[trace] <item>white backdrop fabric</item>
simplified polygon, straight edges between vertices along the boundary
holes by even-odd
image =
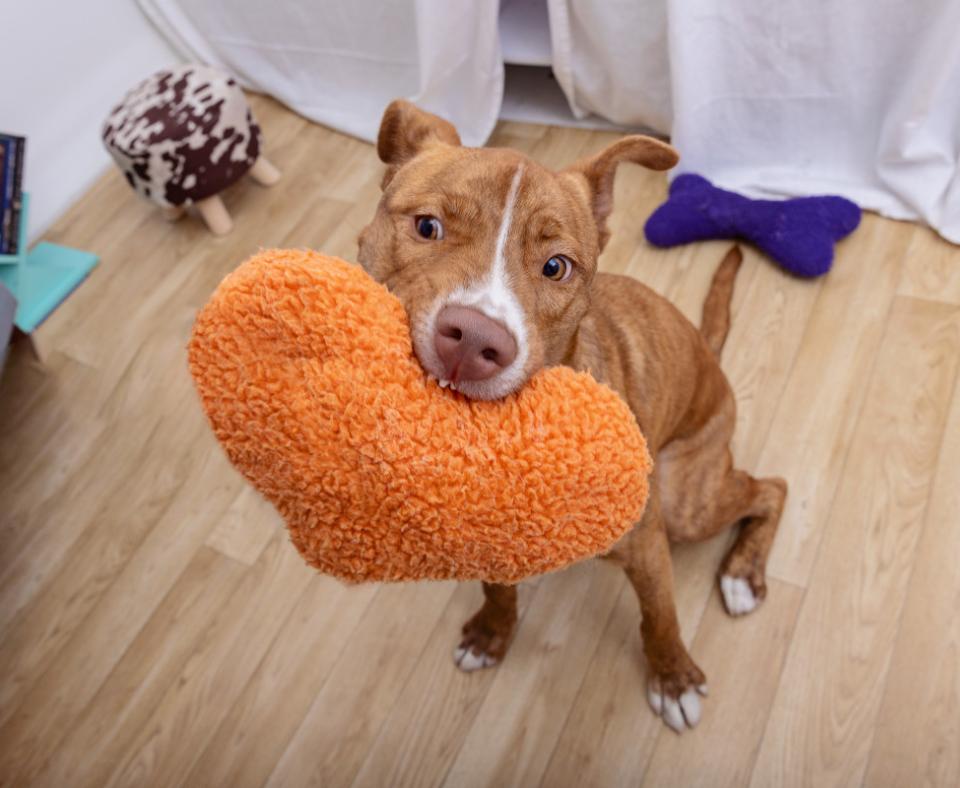
[[[503,90],[503,69],[497,24],[498,2],[458,2],[451,0],[337,0],[310,2],[297,0],[137,0],[147,15],[186,57],[226,68],[249,88],[272,95],[304,116],[352,135],[373,141],[384,109],[391,100],[402,96],[453,121],[466,145],[483,145],[497,121]]]
[[[581,118],[592,113],[624,126],[645,128],[664,134],[670,133],[672,116],[672,89],[667,29],[667,0],[548,0],[554,73],[576,117]]]
[[[898,219],[922,219],[956,244],[960,241],[960,2],[956,0],[626,0],[549,0],[556,74],[575,112],[588,110],[623,124],[644,125],[669,134],[682,156],[677,172],[697,172],[723,186],[755,196],[791,196],[827,193],[846,195],[864,207]]]
[[[960,43],[960,4],[954,0],[847,0],[789,0],[785,2],[727,1],[722,15],[708,12],[706,0],[675,0],[671,3],[670,44],[676,109],[673,134],[686,159],[684,169],[704,171],[725,185],[745,192],[786,194],[839,193],[893,218],[922,218],[955,243],[960,243]]]
[[[548,0],[555,73],[575,115],[594,113],[620,124],[644,126],[670,134],[683,159],[677,172],[695,171],[726,187],[756,196],[838,193],[893,218],[924,220],[950,240],[960,244],[960,0]],[[498,0],[360,0],[310,3],[257,0],[140,0],[141,5],[186,55],[229,68],[250,86],[272,94],[309,118],[371,140],[385,104],[401,95],[454,121],[467,145],[481,144],[493,129],[503,93],[503,68],[497,32]]]

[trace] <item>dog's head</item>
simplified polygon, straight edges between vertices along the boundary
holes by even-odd
[[[399,298],[408,312],[415,351],[425,371],[474,399],[496,399],[515,391],[543,366],[559,364],[572,346],[580,320],[588,310],[590,286],[600,253],[607,240],[615,171],[619,162],[630,161],[658,170],[671,168],[679,158],[673,148],[652,138],[631,135],[557,173],[512,150],[464,148],[453,125],[402,100],[388,106],[381,124],[376,148],[387,169],[382,183],[383,193],[376,215],[360,236],[359,260],[366,270]]]

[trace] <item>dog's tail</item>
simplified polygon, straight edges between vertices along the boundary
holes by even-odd
[[[728,252],[716,270],[703,306],[700,332],[715,356],[719,357],[730,327],[730,308],[735,278],[743,259],[741,249],[735,245]]]

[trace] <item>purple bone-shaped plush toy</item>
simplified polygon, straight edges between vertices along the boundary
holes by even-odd
[[[660,247],[668,247],[699,240],[720,239],[742,239],[753,243],[791,273],[804,277],[815,277],[826,273],[832,265],[835,243],[853,231],[860,222],[861,210],[855,203],[838,196],[816,196],[782,200],[755,200],[716,187],[703,177],[693,174],[684,174],[675,178],[670,187],[668,200],[648,218],[644,232],[650,244]]]

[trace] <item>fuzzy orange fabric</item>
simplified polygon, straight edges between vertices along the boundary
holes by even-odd
[[[509,584],[607,550],[639,518],[646,502],[651,461],[635,419],[621,397],[589,376],[563,367],[541,371],[518,393],[498,402],[472,402],[428,379],[413,354],[406,314],[399,301],[358,267],[310,251],[274,250],[259,253],[226,277],[196,320],[189,348],[189,363],[207,415],[230,460],[285,518],[294,544],[310,565],[347,581],[439,579],[478,579]]]

